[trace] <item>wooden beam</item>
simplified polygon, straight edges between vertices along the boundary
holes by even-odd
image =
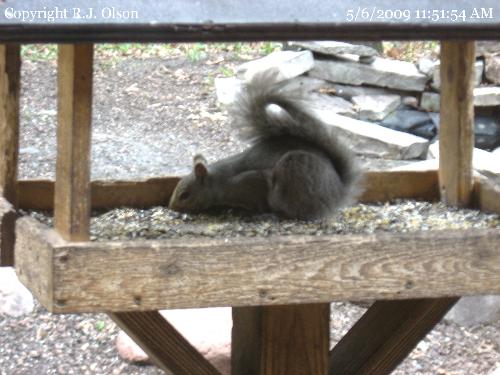
[[[275,375],[326,374],[328,366],[330,304],[308,304],[298,305],[233,308],[232,351],[231,363],[233,375]]]
[[[474,111],[473,100],[475,49],[475,41],[443,41],[441,45],[441,107],[439,138],[440,154],[439,181],[442,200],[451,205],[465,207],[469,205],[473,187],[472,164],[472,157],[474,142]]]
[[[16,206],[17,202],[17,198],[16,189],[18,160],[19,138],[19,106],[20,84],[20,46],[16,44],[0,44],[0,150],[1,154],[0,161],[0,189],[7,200]]]
[[[390,374],[397,366],[411,351],[415,346],[442,318],[458,298],[442,298],[438,299],[422,299],[395,301],[376,301],[332,350],[330,358],[330,375],[379,375]]]
[[[54,215],[55,228],[63,238],[70,240],[87,240],[89,235],[89,228],[91,204],[90,197],[90,148],[91,126],[92,90],[93,58],[93,44],[69,44],[67,45],[59,45],[58,64],[58,117],[56,179],[55,186]]]
[[[0,266],[14,266],[14,255],[15,233],[15,222],[17,218],[17,215],[12,205],[4,198],[0,196]]]
[[[294,236],[261,238],[207,239],[178,239],[147,241],[55,243],[45,262],[52,269],[47,272],[53,280],[52,303],[46,306],[49,310],[59,312],[129,311],[224,306],[284,305],[298,303],[323,303],[338,300],[402,299],[500,293],[500,229],[481,230],[471,229],[406,233],[383,233],[358,235]],[[26,271],[39,266],[31,261],[37,248],[49,242],[51,230],[46,229],[33,238],[33,242],[16,244],[18,267]],[[34,219],[26,217],[18,220],[17,229],[18,237],[35,232]],[[34,288],[43,281],[43,277],[30,279],[25,277],[23,281]]]
[[[55,229],[60,237],[70,241],[84,241],[89,239],[89,230],[91,203],[90,160],[93,53],[93,44],[80,44],[78,45],[60,45],[58,60],[58,118],[56,180],[54,188],[54,215]],[[186,342],[182,342],[170,327],[157,312],[144,313],[133,312],[110,314],[111,318],[135,340],[151,357],[159,367],[166,369],[179,362],[179,368],[187,367],[185,360],[191,359],[186,354],[192,355],[196,350]],[[52,295],[54,285],[50,277],[35,289],[42,300]],[[46,263],[47,269],[38,269],[41,265],[33,264],[34,274],[46,276],[51,273],[52,265]],[[170,354],[161,351],[172,347],[172,342],[184,344],[184,351],[175,351]],[[109,189],[108,193],[116,199],[121,192],[118,185],[116,191]],[[63,307],[66,303],[66,299],[56,297],[56,304]],[[201,368],[210,369],[209,365],[199,360],[192,365],[202,363]],[[42,190],[47,194],[53,192],[45,183]],[[32,271],[24,269],[23,274],[28,276]],[[180,355],[176,362],[171,360],[176,354]],[[47,243],[40,248],[47,249]],[[19,243],[25,244],[23,237]],[[204,371],[208,374],[216,372]],[[35,227],[33,233],[37,233]],[[37,259],[38,255],[32,255]],[[122,310],[119,306],[116,310]],[[64,254],[60,260],[65,258]]]
[[[168,373],[172,373],[176,375],[190,375],[194,374],[207,375],[215,375],[219,373],[211,363],[207,360],[157,311],[146,311],[142,312],[121,312],[108,314],[135,342],[139,344],[153,361],[161,368]]]
[[[427,334],[458,299],[452,298],[434,300],[376,302],[332,353],[330,374],[388,374],[400,363],[417,343]],[[473,41],[463,42],[449,41],[441,43],[441,109],[439,181],[441,200],[451,205],[465,207],[471,205],[473,186],[472,171],[473,131],[474,111],[473,106],[474,50],[475,46]],[[349,359],[344,358],[346,354],[351,355]]]
[[[91,182],[91,200],[93,209],[109,209],[126,206],[131,207],[144,208],[168,204],[170,196],[180,178],[172,176],[134,181],[123,181],[115,180]],[[439,199],[437,171],[374,171],[366,173],[364,181],[364,191],[360,198],[363,203],[383,202],[395,199],[416,199],[433,201]],[[54,183],[49,180],[18,180],[19,203],[21,209],[52,210],[54,199]]]
[[[10,266],[14,265],[15,215],[12,210],[17,207],[17,179],[19,140],[19,108],[20,86],[20,68],[21,64],[20,53],[20,44],[0,44],[0,195],[6,198],[14,207],[7,209],[5,202],[0,209],[1,230],[0,241],[0,266]]]
[[[438,175],[436,171],[429,170],[419,171],[412,171],[399,170],[395,171],[370,171],[365,173],[364,182],[364,191],[359,200],[364,203],[385,202],[397,199],[414,199],[430,201],[435,201],[439,199]]]

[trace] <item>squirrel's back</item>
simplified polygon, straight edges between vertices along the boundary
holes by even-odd
[[[335,132],[335,128],[326,124],[316,117],[306,106],[307,92],[304,88],[293,85],[288,81],[276,82],[277,71],[257,73],[250,83],[242,90],[235,103],[230,109],[234,127],[243,138],[257,144],[263,141],[274,139],[278,141],[288,136],[304,140],[306,144],[314,145],[326,155],[337,173],[342,185],[342,202],[339,206],[351,202],[360,192],[360,186],[361,172],[355,156],[345,145],[340,142]]]

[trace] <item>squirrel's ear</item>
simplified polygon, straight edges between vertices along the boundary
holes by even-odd
[[[207,167],[207,162],[205,158],[201,155],[196,155],[193,160],[194,164],[194,172],[196,177],[199,178],[203,178],[208,174]]]

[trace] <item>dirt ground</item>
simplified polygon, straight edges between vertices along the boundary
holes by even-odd
[[[222,52],[216,56],[210,55],[198,61],[181,56],[171,58],[121,59],[114,61],[97,57],[95,68],[93,124],[92,179],[137,179],[153,176],[184,173],[190,168],[192,155],[202,152],[210,161],[237,151],[244,147],[229,131],[226,113],[216,104],[213,80],[241,62],[231,53]],[[154,366],[138,366],[126,363],[119,358],[113,345],[118,329],[104,314],[53,315],[38,305],[33,313],[21,318],[0,317],[0,375],[63,374],[161,374]],[[451,323],[441,323],[422,341],[394,373],[399,375],[408,374],[489,374],[500,365],[500,322],[493,325],[464,328]],[[55,169],[56,73],[55,60],[45,61],[24,61],[23,70],[20,178],[53,178]],[[332,339],[337,341],[362,313],[363,309],[348,303],[333,304],[332,319]]]

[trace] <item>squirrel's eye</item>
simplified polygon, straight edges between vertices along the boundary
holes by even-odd
[[[180,200],[184,200],[188,199],[190,195],[189,192],[184,192],[182,193],[181,193],[180,197],[179,195]]]

